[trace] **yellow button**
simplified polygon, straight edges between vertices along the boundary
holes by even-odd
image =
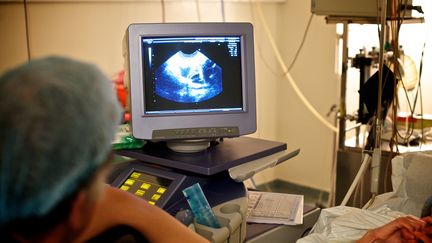
[[[141,186],[142,189],[144,189],[148,190],[151,186],[151,185],[147,183],[143,183]]]
[[[120,188],[121,190],[128,191],[130,187],[128,186],[122,185]]]
[[[141,173],[135,172],[133,172],[130,177],[135,178],[136,179],[140,177]]]
[[[139,196],[143,196],[145,192],[146,191],[141,190],[137,190],[135,193],[135,195]]]
[[[162,194],[166,191],[166,188],[164,188],[160,187],[157,191],[157,193]]]
[[[154,194],[151,198],[151,199],[156,201],[162,196],[158,194]]]
[[[125,183],[124,184],[132,186],[135,182],[135,180],[131,179],[127,179]]]
[[[149,201],[149,204],[155,205],[155,202],[151,201]]]

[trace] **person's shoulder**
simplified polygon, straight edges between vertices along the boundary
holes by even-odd
[[[163,211],[159,208],[155,206],[150,204],[146,201],[132,194],[117,188],[107,185],[106,184],[103,198],[102,203],[110,205],[110,207],[119,207],[119,209],[126,206],[128,210],[133,210],[140,209],[139,211],[147,210],[152,213]]]
[[[125,225],[119,225],[114,227],[113,227],[92,238],[86,241],[86,243],[120,243],[124,242],[135,243],[133,242],[140,243],[145,243],[150,242],[144,237],[145,236],[135,229],[129,226]]]
[[[0,232],[1,238],[0,236],[1,242],[13,243],[17,243],[21,241],[18,240],[14,237],[13,236],[11,232],[8,231],[10,230],[5,229],[5,227],[1,228],[0,227]]]

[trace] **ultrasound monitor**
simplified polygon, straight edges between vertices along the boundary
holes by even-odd
[[[256,109],[253,38],[253,29],[250,23],[176,23],[164,24],[133,24],[129,26],[127,31],[128,55],[128,65],[131,113],[132,117],[131,124],[133,134],[136,138],[155,141],[168,141],[171,145],[179,142],[189,144],[200,144],[203,140],[205,144],[217,138],[235,137],[256,132]]]

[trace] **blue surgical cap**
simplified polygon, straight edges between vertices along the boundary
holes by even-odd
[[[50,57],[31,61],[4,74],[0,79],[0,226],[17,219],[44,216],[64,198],[76,192],[79,186],[87,180],[105,160],[111,148],[111,142],[120,118],[120,108],[109,80],[99,69],[92,65],[60,57]]]

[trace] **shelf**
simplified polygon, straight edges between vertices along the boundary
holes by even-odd
[[[349,24],[353,23],[360,24],[376,24],[380,23],[379,18],[373,17],[367,17],[347,16],[326,16],[326,23],[329,24],[343,23],[346,22]],[[408,18],[404,18],[402,22],[405,24],[424,23],[425,21],[423,17],[419,17],[415,18],[411,17],[406,17]],[[388,18],[387,21],[397,20],[397,18]]]

